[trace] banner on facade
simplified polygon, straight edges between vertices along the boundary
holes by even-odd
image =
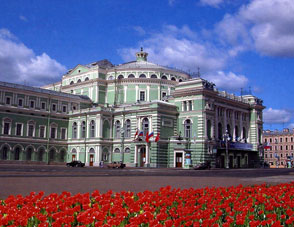
[[[229,148],[232,149],[248,150],[253,150],[253,145],[249,143],[232,142],[231,142],[229,144]]]

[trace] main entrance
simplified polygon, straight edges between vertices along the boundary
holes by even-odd
[[[141,147],[140,150],[140,167],[144,167],[144,166],[146,162],[146,148],[145,147]]]
[[[176,152],[176,166],[177,168],[181,168],[183,165],[183,153],[181,152]]]
[[[92,154],[90,154],[90,161],[89,166],[93,166],[94,160],[94,155]]]
[[[72,154],[72,161],[75,161],[76,159],[76,155],[74,154]]]

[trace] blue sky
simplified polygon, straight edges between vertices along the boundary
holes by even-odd
[[[0,80],[5,81],[36,86],[59,81],[63,73],[79,64],[85,64],[99,60],[107,59],[116,64],[135,59],[134,54],[142,46],[149,54],[149,61],[182,69],[193,72],[199,67],[202,77],[214,82],[220,90],[225,90],[239,95],[241,88],[246,91],[250,87],[254,95],[263,99],[266,107],[264,113],[265,129],[280,129],[284,127],[294,128],[294,97],[293,92],[294,78],[294,0],[148,0],[144,1],[126,0],[92,0],[84,1],[80,0],[46,1],[0,0]]]

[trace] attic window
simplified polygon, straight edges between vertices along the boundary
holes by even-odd
[[[81,79],[80,78],[77,82],[77,83],[81,83]]]
[[[80,71],[82,70],[78,70],[78,73],[82,72]]]

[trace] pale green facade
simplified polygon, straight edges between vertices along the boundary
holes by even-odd
[[[264,107],[261,100],[251,95],[237,96],[223,92],[217,91],[213,84],[198,77],[193,79],[190,75],[184,72],[154,64],[147,61],[147,53],[142,50],[136,54],[138,60],[115,66],[106,60],[84,65],[78,65],[63,76],[61,82],[45,86],[37,91],[27,91],[21,88],[13,89],[2,84],[0,95],[0,119],[2,123],[0,143],[0,157],[2,161],[58,162],[62,163],[76,159],[80,160],[90,166],[97,166],[103,163],[123,161],[127,166],[140,167],[173,167],[188,168],[200,162],[210,161],[214,167],[224,167],[226,163],[225,152],[222,141],[227,129],[230,136],[230,145],[228,149],[228,158],[230,167],[246,167],[251,166],[259,159],[262,131],[262,111]],[[16,135],[16,122],[23,124],[23,136]],[[28,136],[28,126],[31,120],[35,126],[35,134]],[[49,130],[44,138],[40,138],[40,124]],[[50,138],[51,128],[56,128],[57,134],[54,139]],[[12,96],[13,103],[5,104],[7,96]],[[41,102],[46,102],[46,110],[41,111]],[[49,106],[56,105],[56,112],[49,111]],[[17,107],[22,96],[25,106]],[[146,135],[153,132],[153,136],[146,142]],[[33,100],[37,105],[31,109],[29,105]],[[39,153],[40,148],[44,154],[41,160]],[[136,136],[141,130],[144,136]],[[33,151],[27,151],[31,146]],[[20,152],[20,157],[15,156]]]

